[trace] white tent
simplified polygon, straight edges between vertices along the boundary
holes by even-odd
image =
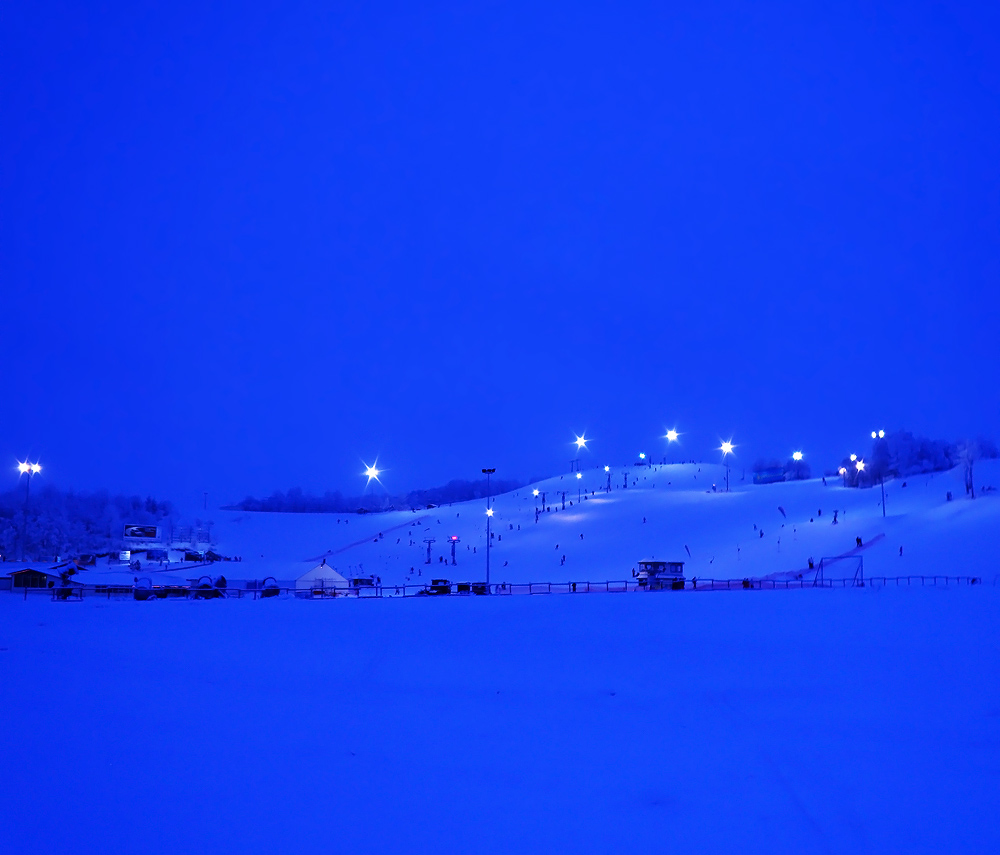
[[[309,590],[318,588],[347,591],[350,587],[348,580],[324,561],[305,573],[296,580],[296,590]]]

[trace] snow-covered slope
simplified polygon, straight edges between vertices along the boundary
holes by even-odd
[[[1000,493],[986,491],[973,501],[965,498],[960,469],[886,483],[886,517],[882,516],[880,489],[845,489],[837,479],[757,485],[741,480],[737,469],[731,471],[731,492],[725,492],[725,470],[721,465],[685,464],[611,470],[611,492],[606,492],[608,477],[603,470],[584,471],[581,480],[570,473],[494,498],[491,582],[614,580],[628,578],[639,559],[683,560],[688,578],[739,578],[805,569],[809,561],[854,551],[857,537],[870,546],[862,550],[866,575],[948,574],[987,575],[1000,572]],[[243,556],[242,564],[231,569],[231,577],[295,579],[322,558],[346,576],[377,574],[386,586],[423,582],[428,574],[464,581],[485,578],[486,499],[426,510],[363,515],[312,515],[217,512],[215,529],[222,554]],[[985,461],[976,470],[981,487],[1000,483],[1000,461]],[[439,559],[451,560],[446,538],[458,535],[457,566],[444,568]],[[534,488],[545,494],[547,508],[536,524]],[[428,538],[433,538],[431,567],[425,565]]]

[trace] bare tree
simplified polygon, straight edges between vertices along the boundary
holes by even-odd
[[[974,467],[975,463],[982,455],[982,451],[979,441],[967,440],[960,444],[959,449],[959,457],[963,464],[964,470],[964,477],[966,493],[973,499],[975,498],[974,478]]]

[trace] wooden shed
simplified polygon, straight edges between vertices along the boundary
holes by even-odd
[[[13,590],[34,589],[46,589],[62,585],[60,574],[54,572],[29,568],[19,570],[13,571],[8,574],[11,578],[11,586]]]

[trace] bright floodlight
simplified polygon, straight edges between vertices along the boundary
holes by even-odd
[[[581,472],[577,472],[576,474],[576,478],[578,479],[582,479],[582,474]]]
[[[735,446],[731,441],[726,441],[721,444],[720,449],[723,452],[724,456],[732,453]]]
[[[803,459],[803,455],[801,451],[795,451],[792,456],[794,461],[800,461]]]
[[[539,494],[539,490],[538,489],[534,489],[533,492],[533,494],[536,498]]]
[[[677,431],[673,429],[667,431],[666,436],[669,442],[677,441],[679,435]]]
[[[850,456],[850,460],[853,462],[857,460],[857,455],[855,454],[851,454]]]
[[[840,467],[838,471],[838,474],[845,475],[847,471],[848,470],[844,467]]]
[[[642,452],[639,454],[639,458],[644,460],[646,458],[646,454]]]
[[[859,460],[858,462],[857,460],[856,467],[857,471],[862,472],[865,468],[865,464],[863,460]]]
[[[587,440],[584,435],[580,435],[575,438],[575,443],[578,449],[582,449],[586,447]]]
[[[486,512],[487,517],[492,517],[494,513],[492,508],[488,508]]]
[[[604,470],[606,472],[610,472],[610,466],[605,465]]]
[[[40,464],[36,463],[30,463],[26,461],[18,463],[18,471],[22,474],[34,474],[41,471],[42,468]]]
[[[365,470],[364,474],[367,476],[368,480],[366,484],[366,488],[370,484],[371,480],[375,480],[380,484],[379,477],[380,471],[377,467],[377,458],[375,463],[370,466],[365,463]]]

